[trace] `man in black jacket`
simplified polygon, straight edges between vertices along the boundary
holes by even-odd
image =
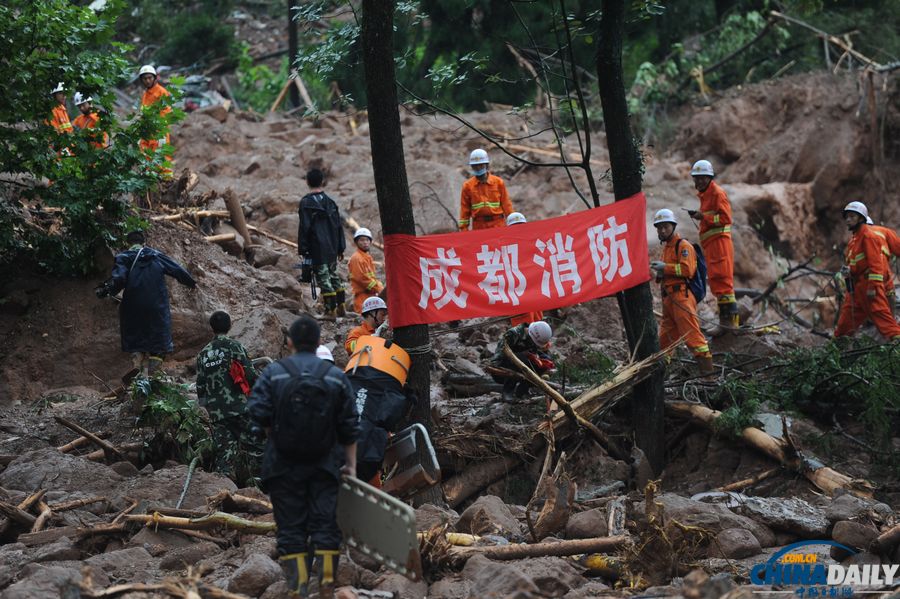
[[[351,385],[340,369],[316,357],[316,350],[320,343],[320,328],[316,320],[304,315],[290,327],[290,339],[296,353],[267,367],[253,387],[248,406],[252,418],[265,430],[268,437],[261,472],[263,489],[270,494],[277,528],[277,550],[292,596],[307,597],[309,577],[314,554],[318,568],[320,598],[332,599],[342,536],[335,519],[340,475],[356,476],[356,443],[359,429],[358,416]]]
[[[115,264],[110,278],[94,290],[98,298],[115,294],[124,289],[120,308],[120,327],[122,351],[131,353],[135,368],[150,376],[161,365],[164,355],[172,352],[174,348],[171,331],[171,318],[168,291],[165,280],[165,275],[173,277],[180,283],[192,289],[196,288],[197,283],[185,269],[163,253],[144,245],[144,235],[140,230],[127,233],[126,239],[131,248],[115,256]]]
[[[311,191],[301,199],[299,209],[298,251],[301,257],[313,266],[316,280],[321,290],[326,316],[343,316],[345,312],[345,302],[346,298],[343,280],[337,273],[337,260],[343,261],[346,243],[342,227],[342,220],[336,203],[323,191],[324,175],[322,171],[316,168],[309,170],[306,179]]]

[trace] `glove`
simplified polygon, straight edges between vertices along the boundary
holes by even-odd
[[[656,260],[655,260],[650,263],[651,269],[655,270],[661,273],[664,271],[665,267],[665,262]]]
[[[843,265],[841,268],[840,273],[844,278],[848,278],[851,274],[849,265]]]
[[[691,218],[700,220],[702,216],[700,212],[696,210],[688,210],[688,213]]]

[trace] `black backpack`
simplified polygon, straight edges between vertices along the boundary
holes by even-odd
[[[705,298],[707,291],[707,264],[701,246],[694,242],[692,245],[695,251],[697,264],[695,272],[692,278],[688,280],[688,287],[699,304]],[[680,241],[688,241],[682,238]]]
[[[276,402],[272,431],[272,440],[279,454],[292,461],[309,463],[316,462],[331,451],[336,442],[336,417],[338,407],[323,376],[333,367],[328,361],[321,361],[314,371],[299,371],[292,361],[288,358],[278,362],[291,377]]]

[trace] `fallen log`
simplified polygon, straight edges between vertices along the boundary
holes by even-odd
[[[467,559],[476,554],[481,554],[490,559],[503,560],[512,560],[536,557],[559,556],[566,556],[596,553],[607,553],[619,550],[631,542],[630,536],[625,535],[619,536],[569,540],[530,544],[515,544],[498,546],[476,547],[462,547],[454,546],[450,548],[450,554],[457,558]]]
[[[120,450],[79,425],[61,416],[55,416],[54,418],[58,423],[88,439],[103,450],[108,460],[111,456],[115,456],[123,461],[127,460]]]
[[[40,512],[31,529],[31,532],[38,532],[43,529],[43,528],[52,515],[52,509],[42,500],[37,503]]]
[[[47,491],[43,489],[41,489],[28,496],[28,497],[18,504],[18,509],[27,512],[30,510],[42,500],[46,492]]]
[[[447,501],[451,508],[455,508],[467,499],[487,486],[503,477],[520,464],[520,458],[516,456],[504,456],[491,459],[469,467],[463,472],[454,476],[443,483],[442,487]]]
[[[234,227],[242,237],[245,243],[245,247],[250,246],[252,243],[247,226],[246,220],[239,200],[230,188],[223,196],[225,202],[229,213],[231,222]]]
[[[51,504],[49,506],[52,511],[57,512],[65,511],[77,508],[104,501],[108,501],[107,497],[101,497],[94,497]]]
[[[298,247],[297,243],[283,238],[275,235],[263,229],[261,229],[252,225],[247,225],[248,229],[270,239],[292,248],[297,249]]]
[[[877,538],[873,540],[870,546],[870,550],[875,554],[886,555],[896,547],[900,542],[900,523],[880,534]]]
[[[140,451],[143,447],[143,442],[134,442],[132,443],[122,444],[119,449],[123,452],[128,453]],[[79,456],[92,461],[105,461],[105,452],[102,448],[93,452]]]
[[[763,481],[777,474],[781,471],[781,468],[777,467],[762,472],[754,476],[731,483],[718,488],[717,491],[724,492],[730,492],[739,491]]]
[[[48,529],[42,531],[22,534],[18,536],[17,541],[30,547],[54,542],[63,537],[67,537],[74,542],[74,541],[90,537],[111,534],[116,534],[128,532],[124,523],[103,523],[90,526],[79,527],[73,526],[66,526]]]
[[[210,509],[222,509],[228,511],[235,511],[260,514],[270,513],[274,510],[271,503],[265,500],[253,498],[230,492],[226,490],[223,490],[218,493],[207,498],[207,504]]]
[[[825,466],[817,460],[794,451],[785,440],[776,438],[755,427],[746,427],[741,433],[741,438],[746,442],[779,463],[785,468],[800,473],[818,488],[829,495],[833,495],[836,490],[843,489],[857,496],[870,499],[873,497],[874,488],[870,482],[860,479],[854,479]],[[714,429],[714,423],[722,413],[699,404],[677,401],[666,401],[666,408],[671,414],[690,417],[710,429]]]
[[[28,513],[17,506],[1,501],[0,502],[0,512],[12,521],[24,527],[30,528],[35,523],[36,517]]]
[[[225,233],[221,234],[213,235],[209,236],[205,236],[204,240],[211,243],[216,243],[235,240],[237,236],[235,233]]]
[[[124,522],[136,522],[152,528],[180,529],[189,530],[208,530],[223,527],[230,530],[235,530],[246,533],[257,534],[265,534],[276,530],[275,522],[262,522],[252,521],[222,512],[216,512],[201,518],[185,518],[166,516],[156,513],[149,515],[128,515],[124,517]]]

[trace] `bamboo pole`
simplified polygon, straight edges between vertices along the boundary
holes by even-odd
[[[57,450],[63,453],[67,453],[90,443],[91,442],[89,438],[81,436],[68,443],[58,447]],[[102,439],[108,437],[109,433],[97,433],[96,436]]]
[[[205,241],[212,243],[222,242],[235,240],[237,236],[235,233],[225,233],[223,234],[213,235],[204,237]]]
[[[231,222],[234,227],[243,238],[245,243],[245,248],[252,244],[247,225],[240,202],[234,193],[229,190],[224,194],[224,198],[230,217]]]
[[[60,416],[53,417],[58,423],[87,438],[92,442],[103,450],[107,458],[113,455],[124,461],[126,459],[120,450],[77,424],[67,419]]]

